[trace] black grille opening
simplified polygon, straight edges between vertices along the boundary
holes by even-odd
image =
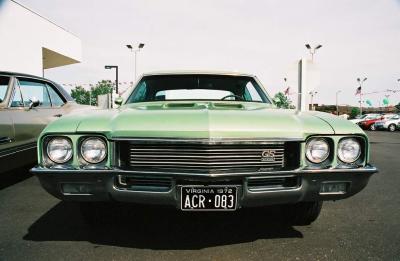
[[[285,146],[284,144],[285,150],[285,162],[284,166],[285,170],[290,170],[294,169],[299,168],[300,164],[300,142],[285,142]]]
[[[155,191],[164,192],[168,191],[172,188],[173,184],[172,178],[154,177],[144,177],[124,176],[118,176],[116,181],[116,185],[119,189],[123,189],[135,191]]]
[[[283,189],[287,189],[296,188],[300,186],[300,178],[298,177],[269,177],[267,178],[248,179],[247,183],[249,191],[270,190]]]

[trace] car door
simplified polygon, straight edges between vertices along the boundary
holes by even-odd
[[[9,107],[14,124],[15,138],[15,146],[30,145],[36,145],[37,138],[41,132],[47,125],[47,124],[56,119],[56,117],[52,108],[49,94],[47,89],[46,82],[40,80],[29,78],[17,77],[14,86],[14,92]],[[30,108],[30,104],[33,99],[39,100],[39,106]]]
[[[0,75],[0,156],[5,153],[6,150],[12,147],[12,142],[14,139],[14,133],[13,122],[9,112],[7,109],[7,97],[8,91],[12,88],[12,84],[11,77],[4,75]]]

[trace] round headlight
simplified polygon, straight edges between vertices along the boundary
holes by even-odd
[[[359,158],[361,154],[361,148],[360,144],[356,139],[352,138],[345,138],[340,141],[338,145],[338,156],[341,161],[347,163],[352,163],[356,161]]]
[[[329,154],[329,145],[325,139],[321,138],[315,138],[310,140],[309,140],[306,145],[306,156],[308,160],[314,163],[320,163],[324,161],[328,158]]]
[[[84,160],[90,163],[95,164],[99,163],[104,160],[107,154],[107,147],[105,142],[100,138],[95,137],[91,138],[88,138],[83,141],[81,145],[81,154]]]
[[[47,145],[47,155],[50,160],[56,163],[62,164],[70,160],[72,156],[72,144],[70,140],[66,138],[58,137],[50,140]]]

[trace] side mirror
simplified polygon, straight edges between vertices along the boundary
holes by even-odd
[[[39,106],[40,102],[39,101],[36,97],[32,97],[30,100],[29,109],[33,109],[31,108]]]
[[[115,104],[121,106],[123,102],[123,98],[121,97],[117,97],[114,102]]]

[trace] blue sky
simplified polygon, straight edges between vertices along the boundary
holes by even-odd
[[[271,94],[284,89],[283,78],[287,76],[288,67],[297,59],[309,55],[303,44],[307,43],[324,45],[314,57],[321,71],[321,83],[315,100],[320,103],[334,104],[336,90],[342,90],[339,99],[340,104],[357,104],[357,98],[354,94],[357,86],[356,77],[368,77],[364,87],[365,93],[390,89],[400,89],[400,84],[396,81],[400,76],[400,0],[320,0],[290,1],[286,0],[268,1],[165,1],[149,0],[139,1],[121,0],[109,1],[18,0],[23,4],[72,32],[82,40],[83,62],[80,64],[46,70],[45,76],[61,83],[94,83],[102,79],[113,79],[114,75],[111,71],[103,69],[105,64],[120,65],[120,81],[131,81],[133,77],[133,57],[124,44],[142,42],[147,44],[138,57],[138,73],[157,70],[193,69],[236,70],[256,74]],[[382,100],[384,93],[366,96],[376,105]],[[389,98],[392,104],[400,101],[400,91]]]

